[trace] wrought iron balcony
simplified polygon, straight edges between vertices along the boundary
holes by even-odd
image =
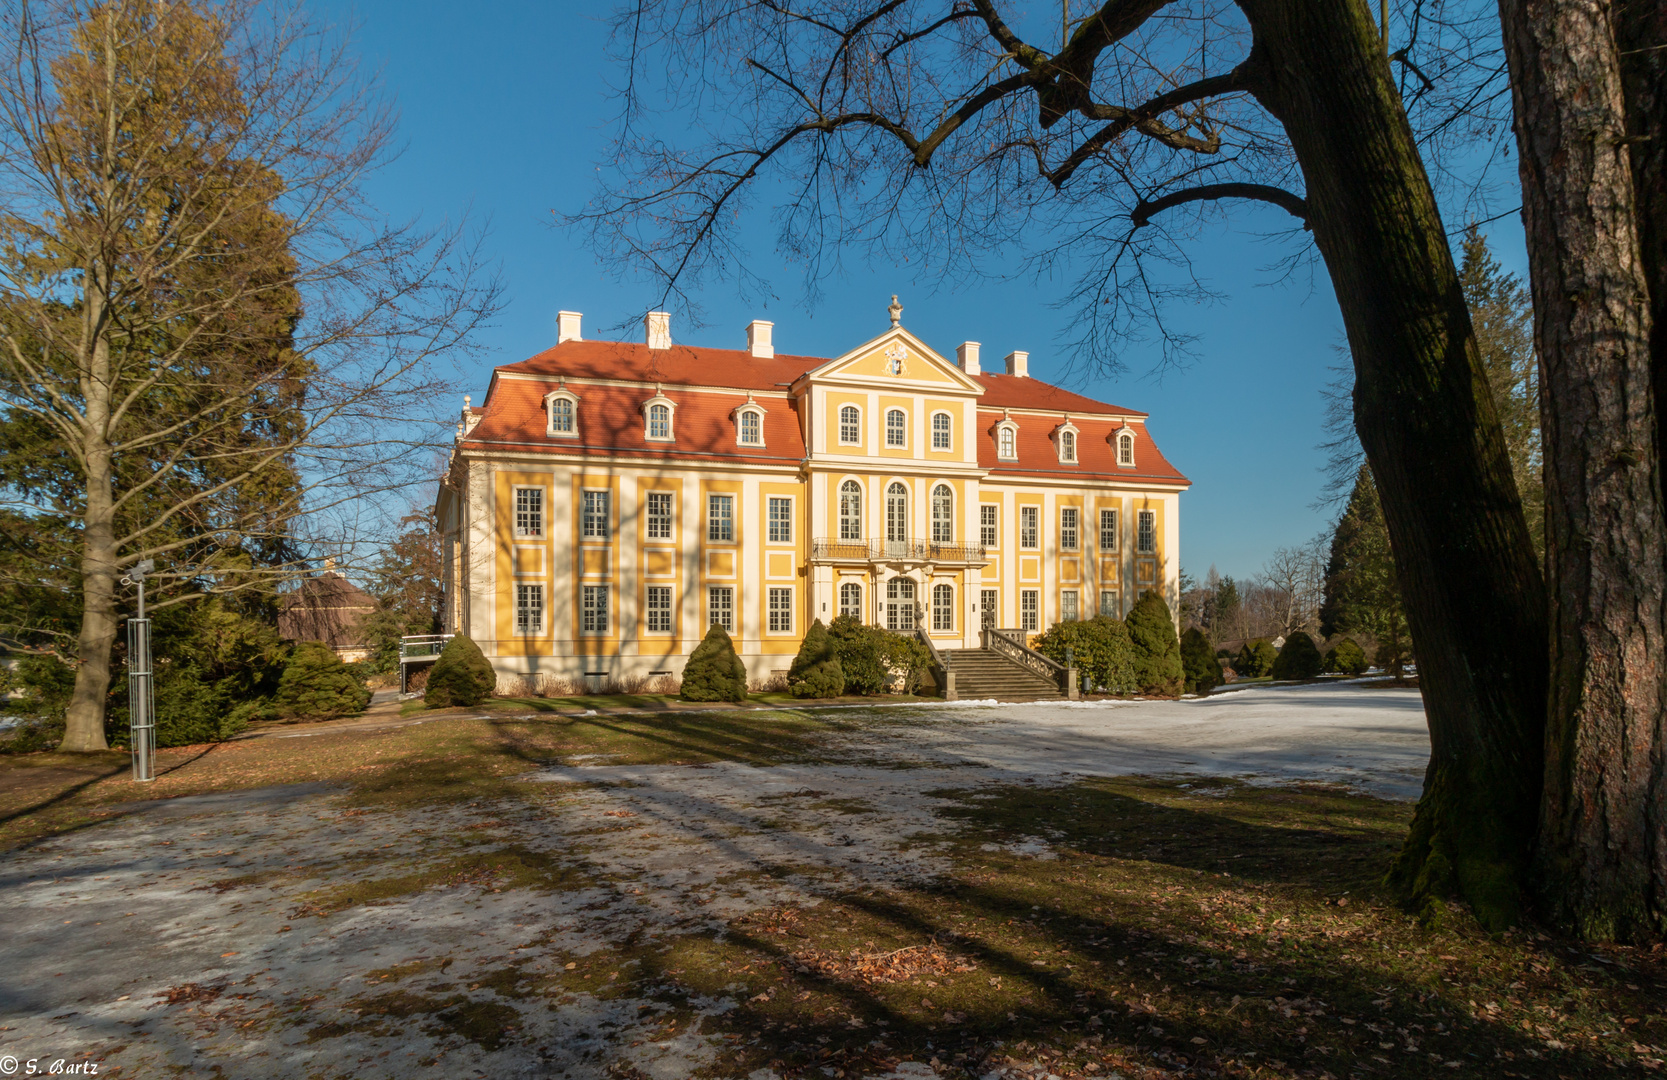
[[[811,544],[811,561],[817,562],[919,563],[981,565],[987,562],[984,545],[977,543],[945,543],[912,538],[900,540],[880,539],[847,539],[815,538]]]

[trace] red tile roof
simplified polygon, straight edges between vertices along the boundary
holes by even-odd
[[[986,409],[981,399],[977,434],[979,465],[997,475],[1052,477],[1088,476],[1099,480],[1114,477],[1171,484],[1189,484],[1184,475],[1162,455],[1142,423],[1129,425],[1135,434],[1133,467],[1118,467],[1112,436],[1124,426],[1118,421],[1092,418],[1073,412],[1070,419],[1077,432],[1077,465],[1061,464],[1052,434],[1064,418],[1050,419],[1021,415],[1012,418],[1019,428],[1016,440],[1017,461],[998,461],[994,430],[1003,413]]]
[[[569,341],[550,348],[522,362],[499,367],[497,371],[574,378],[624,380],[670,385],[719,386],[728,388],[780,391],[805,372],[828,361],[822,358],[778,355],[771,359],[754,358],[748,350],[679,346],[664,350],[649,350],[645,344],[594,341]]]

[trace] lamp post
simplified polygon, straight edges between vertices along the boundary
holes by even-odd
[[[137,617],[128,620],[128,661],[130,732],[133,778],[137,782],[154,781],[153,766],[155,743],[155,724],[150,636],[151,624],[144,611],[144,577],[154,569],[154,561],[148,559],[135,564],[122,579],[123,583],[137,585]]]

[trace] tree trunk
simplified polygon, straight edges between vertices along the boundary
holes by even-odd
[[[59,749],[74,752],[99,751],[109,749],[104,730],[105,708],[111,675],[111,656],[117,630],[115,585],[118,574],[115,549],[110,477],[111,455],[107,444],[88,454],[88,488],[86,512],[83,521],[81,572],[83,608],[75,685],[66,716],[66,732]]]
[[[1620,53],[1620,70],[1638,230],[1644,274],[1650,292],[1652,381],[1657,403],[1667,401],[1667,47],[1667,0],[1622,0],[1616,5],[1614,33]],[[1657,407],[1657,448],[1667,448],[1667,409]]]
[[[1433,751],[1411,833],[1389,879],[1406,900],[1428,913],[1445,893],[1463,896],[1486,927],[1502,927],[1519,919],[1542,773],[1546,640],[1544,590],[1455,266],[1433,195],[1393,81],[1380,33],[1364,1],[1239,0],[1255,32],[1256,96],[1284,125],[1305,176],[1308,220],[1333,281],[1355,363],[1355,422],[1380,494],[1420,674]]]
[[[1590,940],[1649,940],[1667,934],[1667,766],[1667,717],[1663,716],[1667,655],[1667,564],[1655,395],[1650,350],[1650,304],[1637,223],[1619,52],[1609,4],[1578,0],[1500,0],[1501,17],[1511,74],[1542,388],[1552,640],[1545,779],[1535,877],[1549,917]]]

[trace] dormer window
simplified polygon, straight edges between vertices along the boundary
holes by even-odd
[[[760,448],[764,445],[763,427],[764,410],[749,396],[747,402],[736,409],[732,415],[736,426],[737,445]]]
[[[566,390],[563,383],[563,388],[546,395],[545,401],[547,414],[547,434],[551,436],[564,437],[575,437],[577,433],[577,396]]]
[[[998,459],[1004,461],[1016,461],[1018,457],[1016,445],[1018,428],[1016,423],[1009,420],[1003,420],[996,428],[996,438],[998,454]]]
[[[657,386],[655,396],[649,399],[641,406],[644,419],[644,436],[647,441],[656,442],[670,442],[674,440],[673,426],[676,403],[663,395]]]
[[[1121,467],[1133,467],[1135,463],[1134,458],[1134,433],[1126,427],[1116,434],[1116,448],[1117,464]]]
[[[1063,464],[1076,464],[1078,460],[1077,445],[1078,431],[1067,417],[1054,431],[1053,437],[1059,462]]]

